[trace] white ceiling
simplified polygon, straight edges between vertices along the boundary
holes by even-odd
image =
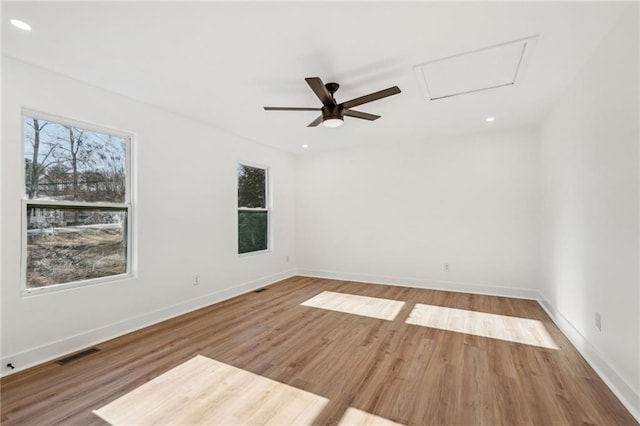
[[[588,59],[604,35],[612,28],[630,4],[611,2],[376,2],[335,3],[325,2],[33,2],[2,2],[2,53],[163,108],[207,122],[243,137],[293,152],[305,152],[301,144],[309,144],[308,152],[376,143],[423,142],[435,136],[533,125],[538,122]],[[434,60],[534,35],[539,36],[527,50],[515,85],[433,101],[427,98],[413,67]],[[305,127],[318,113],[263,111],[263,106],[317,107],[320,103],[303,79],[316,76],[342,85],[336,95],[338,103],[398,84],[403,93],[356,108],[383,117],[373,122],[346,117],[344,126],[336,129]],[[7,24],[12,17],[27,21],[34,29],[27,33]],[[496,116],[494,123],[485,123],[486,116]]]

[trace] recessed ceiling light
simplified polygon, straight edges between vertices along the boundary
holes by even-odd
[[[496,119],[493,117],[488,117],[484,120],[487,122],[492,122]]]
[[[302,146],[303,148],[307,148],[310,146],[307,144],[303,144]]]
[[[31,30],[31,26],[25,22],[17,19],[11,19],[10,22],[15,27],[25,31],[29,31]]]

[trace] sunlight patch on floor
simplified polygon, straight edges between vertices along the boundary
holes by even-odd
[[[208,424],[241,425],[249,424],[272,425],[311,425],[328,402],[326,398],[298,389],[203,356],[199,355],[146,383],[94,412],[98,416],[112,425],[129,425],[170,424],[175,425]]]
[[[424,304],[416,304],[405,323],[451,331],[519,343],[553,349],[558,349],[558,347],[548,332],[543,323],[537,320],[486,313]]]
[[[404,426],[403,424],[397,423],[385,418],[381,417],[350,407],[345,412],[337,426]]]
[[[381,319],[388,320],[394,320],[406,302],[387,299],[363,296],[327,291],[325,291],[302,303],[300,305],[352,314]]]

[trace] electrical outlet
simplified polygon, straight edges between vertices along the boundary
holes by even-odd
[[[597,329],[601,332],[602,331],[601,314],[598,312],[596,312],[595,315],[595,325]]]
[[[449,263],[445,263],[444,266],[444,271],[446,272],[450,272],[450,265]]]
[[[193,275],[192,284],[195,286],[199,285],[199,274],[195,274]]]
[[[290,259],[290,258],[287,254],[286,259],[286,263],[289,263]]]

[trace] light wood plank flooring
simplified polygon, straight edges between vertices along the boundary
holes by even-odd
[[[311,425],[327,403],[327,399],[203,356],[199,355],[157,377],[131,392],[94,412],[101,418],[114,425],[156,425],[160,424],[179,425],[199,424],[244,425]]]
[[[403,307],[405,302],[381,298],[377,298],[327,291],[325,291],[300,304],[306,306],[330,310],[381,319],[394,320]]]
[[[98,345],[101,351],[62,366],[50,362],[1,380],[1,421],[3,425],[105,425],[93,412],[179,365],[200,355],[324,398],[327,402],[315,417],[315,424],[338,424],[356,413],[406,425],[639,425],[534,301],[299,277],[295,277],[270,286],[267,291],[246,294]],[[541,321],[558,349],[554,349],[432,327],[405,323],[417,303]],[[392,321],[300,305],[324,291],[395,300],[407,302]]]

